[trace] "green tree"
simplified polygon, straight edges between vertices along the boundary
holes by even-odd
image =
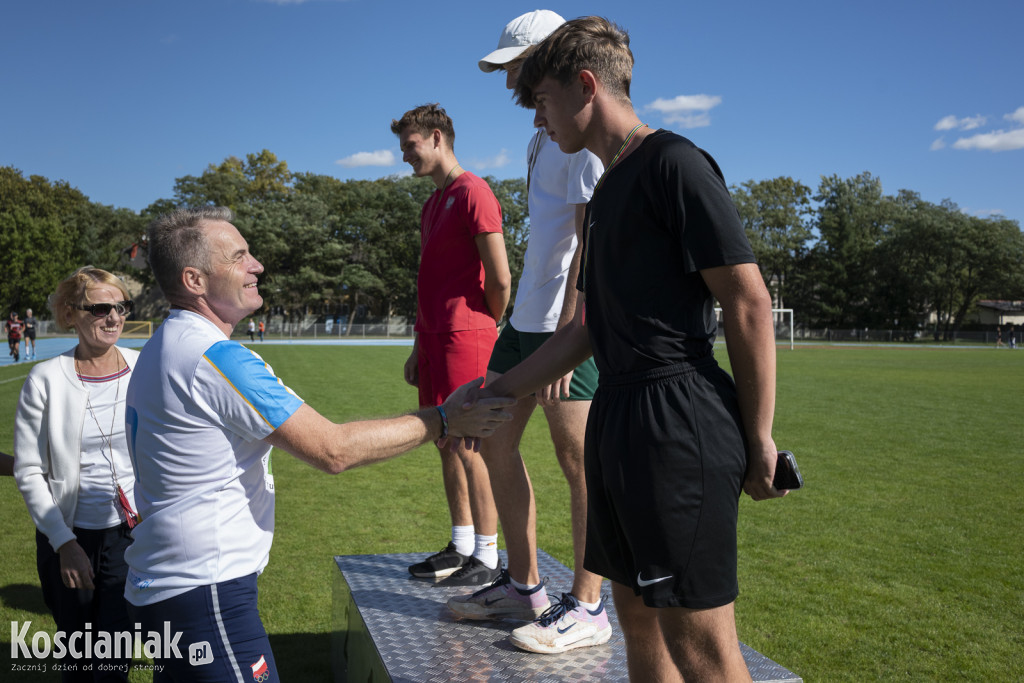
[[[885,325],[904,330],[904,338],[911,339],[918,331],[930,328],[936,339],[950,339],[981,298],[1015,298],[1022,290],[1020,284],[1024,260],[1024,240],[1016,222],[1000,218],[984,219],[965,215],[949,199],[938,205],[922,200],[918,193],[902,189],[896,197],[889,200],[891,227],[877,248],[878,283],[874,307],[885,314]]]
[[[756,182],[751,180],[730,189],[765,282],[772,294],[775,307],[786,307],[789,303],[788,290],[798,273],[797,265],[806,253],[812,234],[808,219],[812,212],[810,204],[811,189],[789,177],[780,177]]]
[[[333,220],[331,238],[344,245],[345,253],[344,261],[336,265],[333,274],[340,284],[341,295],[336,303],[337,312],[346,311],[353,316],[357,310],[388,319],[397,314],[412,319],[416,310],[415,286],[420,244],[419,219],[422,205],[433,190],[430,180],[407,177],[392,177],[369,181],[352,181],[342,182],[330,177],[305,174],[296,177],[295,189],[300,193],[314,193],[324,201]]]
[[[838,327],[870,327],[878,317],[871,307],[876,278],[875,248],[882,239],[887,229],[887,204],[883,200],[881,181],[868,173],[844,180],[836,176],[822,177],[817,194],[812,198],[818,203],[815,226],[819,239],[802,263],[805,275],[793,306],[804,311],[811,324]]]
[[[290,185],[292,178],[286,162],[277,160],[277,156],[265,149],[257,154],[247,154],[244,161],[232,155],[218,165],[210,164],[201,176],[184,176],[176,180],[174,191],[177,206],[200,206],[205,205],[226,206],[237,212],[245,205],[284,198],[292,191]]]
[[[4,306],[4,319],[10,310],[16,310],[23,315],[26,308],[32,308],[38,315],[48,310],[47,297],[54,291],[56,284],[76,268],[84,264],[79,257],[80,227],[76,217],[80,212],[87,212],[88,198],[64,181],[51,182],[44,177],[33,175],[26,179],[19,170],[9,167],[0,167],[0,273],[0,305]]]

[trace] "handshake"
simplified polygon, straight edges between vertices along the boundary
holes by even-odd
[[[515,405],[516,399],[510,397],[496,396],[482,386],[484,379],[479,377],[456,389],[439,407],[447,421],[446,435],[437,441],[437,446],[443,450],[456,451],[461,443],[469,450],[479,453],[481,440],[492,435],[503,424],[511,420],[513,415],[504,409]]]

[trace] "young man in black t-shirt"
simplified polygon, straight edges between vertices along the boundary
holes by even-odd
[[[627,34],[604,19],[589,17],[567,22],[539,45],[523,65],[517,88],[518,102],[536,110],[535,121],[566,154],[587,148],[601,158],[607,170],[589,205],[585,225],[584,260],[578,285],[585,295],[574,320],[525,361],[488,386],[490,392],[521,397],[549,383],[592,353],[601,375],[586,434],[588,513],[585,568],[612,580],[613,595],[625,638],[631,680],[750,680],[738,643],[733,608],[736,595],[736,519],[741,488],[757,500],[785,495],[771,486],[777,452],[771,434],[774,410],[775,348],[771,301],[715,160],[684,138],[666,131],[653,131],[640,122],[628,98],[633,61]],[[712,352],[716,334],[715,299],[721,305],[728,334],[727,347],[737,384],[717,365]]]

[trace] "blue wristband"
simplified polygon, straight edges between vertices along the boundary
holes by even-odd
[[[440,439],[447,437],[449,429],[448,420],[446,413],[442,406],[436,406],[441,418],[442,428]]]

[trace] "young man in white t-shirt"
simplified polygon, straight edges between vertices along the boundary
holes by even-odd
[[[494,583],[472,594],[451,598],[449,608],[460,617],[480,619],[507,618],[532,620],[512,633],[510,641],[519,648],[549,654],[607,642],[612,632],[600,593],[602,578],[583,569],[587,502],[583,463],[583,446],[587,417],[597,383],[597,370],[591,358],[536,397],[521,400],[513,409],[513,421],[499,430],[499,438],[484,443],[483,450],[507,547],[509,567]],[[580,266],[579,241],[584,211],[603,169],[602,161],[587,150],[565,155],[539,128],[528,145],[528,198],[531,231],[512,316],[500,335],[488,367],[488,383],[495,380],[529,355],[572,318],[576,305],[576,281]],[[539,402],[545,411],[558,460],[569,484],[575,568],[573,586],[551,608],[539,575],[536,556],[536,509],[532,489],[518,446],[528,420]],[[538,9],[516,18],[505,27],[496,50],[478,63],[482,72],[504,71],[508,90],[515,89],[519,67],[531,46],[542,40],[565,21],[557,13]]]
[[[323,417],[286,387],[256,353],[229,339],[233,327],[263,305],[256,285],[264,267],[249,253],[247,243],[231,222],[233,213],[221,206],[179,210],[158,219],[149,228],[149,262],[172,310],[140,355],[127,392],[126,430],[136,478],[135,498],[141,518],[125,557],[130,568],[125,593],[130,613],[142,632],[179,633],[177,649],[202,662],[174,656],[158,659],[166,680],[191,682],[257,679],[269,683],[279,680],[273,655],[258,612],[256,578],[266,565],[273,537],[275,486],[270,457],[273,446],[331,474],[393,457],[425,443],[448,437],[485,437],[511,416],[501,408],[511,405],[511,399],[470,409],[463,406],[467,392],[482,381],[466,383],[441,405],[396,418],[336,424]]]

